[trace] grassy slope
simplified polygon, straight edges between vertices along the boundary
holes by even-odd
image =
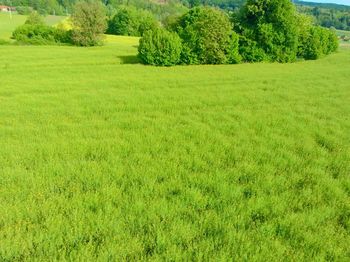
[[[0,46],[1,65],[0,104],[0,260],[66,258],[88,260],[98,257],[102,260],[121,258],[214,258],[218,259],[239,258],[266,260],[331,259],[345,260],[350,258],[350,156],[349,49],[344,48],[338,53],[321,60],[291,64],[247,64],[231,66],[203,66],[159,68],[134,64],[137,38],[110,37],[108,46],[95,48],[15,46]]]
[[[0,39],[4,39],[7,40],[11,37],[12,33],[15,29],[17,27],[20,25],[24,24],[25,20],[26,20],[26,16],[14,14],[12,16],[12,20],[9,13],[0,12]],[[50,15],[45,17],[45,23],[49,25],[53,25],[65,18],[60,16],[54,16]]]

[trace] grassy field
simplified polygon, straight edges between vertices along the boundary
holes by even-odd
[[[10,13],[0,12],[0,40],[7,40],[11,37],[12,33],[15,29],[17,27],[20,25],[24,24],[25,20],[26,20],[26,16],[22,15],[13,14],[11,18]],[[65,18],[60,16],[54,16],[50,15],[45,17],[45,21],[47,25],[52,25],[56,24]]]
[[[146,259],[155,260],[200,260],[297,261],[324,260],[347,261],[350,257],[350,94],[349,78],[350,48],[343,48],[337,53],[321,60],[291,64],[247,64],[227,66],[198,66],[161,68],[138,65],[135,55],[138,38],[108,37],[107,46],[92,48],[45,46],[0,46],[0,251],[0,261],[52,260],[105,261]]]
[[[346,36],[350,36],[350,31],[338,30],[336,30],[338,36],[342,36],[345,35]]]

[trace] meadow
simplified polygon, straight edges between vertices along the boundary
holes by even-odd
[[[0,40],[8,40],[11,36],[16,27],[24,23],[27,17],[23,15],[19,15],[15,13],[10,16],[10,13],[4,12],[0,12]],[[46,18],[44,19],[47,25],[54,25],[56,24],[65,18],[66,17],[49,15],[44,17]]]
[[[192,260],[291,261],[329,260],[346,261],[350,259],[350,101],[349,71],[350,48],[344,46],[335,54],[319,60],[289,64],[270,63],[210,66],[180,66],[165,68],[140,65],[136,57],[138,38],[108,36],[104,47],[83,48],[66,46],[26,46],[0,45],[0,261],[53,260],[104,261],[127,260]]]

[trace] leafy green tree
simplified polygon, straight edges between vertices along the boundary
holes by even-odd
[[[38,12],[34,11],[35,12],[31,12],[27,18],[25,22],[25,24],[32,25],[45,25],[44,19]]]
[[[303,43],[302,48],[302,55],[304,59],[310,60],[314,60],[319,58],[325,55],[327,55],[337,50],[338,46],[338,40],[336,34],[332,31],[328,29],[317,26],[312,26],[308,32],[308,36]]]
[[[17,6],[16,9],[17,13],[21,15],[28,15],[32,13],[33,11],[33,9],[31,7],[27,6]]]
[[[108,26],[107,33],[112,34],[119,35],[138,36],[142,36],[145,31],[149,30],[154,29],[158,27],[158,23],[155,19],[151,13],[143,10],[139,10],[135,8],[131,7],[125,7],[118,10],[116,14],[108,22]]]
[[[158,29],[146,31],[144,35],[140,40],[139,49],[139,57],[143,63],[152,65],[163,66],[170,66],[178,64],[180,61],[180,57],[182,48],[181,44],[181,40],[176,33],[169,32],[164,29]]]
[[[329,29],[328,36],[328,47],[329,53],[331,53],[337,51],[339,47],[339,40],[335,30]]]
[[[303,57],[308,60],[314,60],[319,58],[323,56],[324,52],[324,50],[322,44],[323,34],[323,30],[321,27],[317,27],[313,26],[309,30],[308,38],[306,40],[303,45]]]
[[[213,64],[236,63],[240,61],[240,58],[238,54],[238,37],[235,32],[232,31],[232,26],[227,15],[216,9],[208,7],[195,7],[180,18],[175,30],[179,35],[183,42],[182,63],[187,64]]]
[[[264,58],[271,61],[286,62],[290,62],[295,60],[297,56],[298,42],[298,26],[296,16],[296,11],[294,6],[290,0],[248,0],[246,4],[242,9],[240,17],[242,31],[241,34],[247,39],[249,44],[254,43],[248,47],[248,49],[253,47],[259,49],[258,54],[262,51],[265,53]]]
[[[149,30],[153,30],[159,27],[159,23],[150,12],[146,11],[142,11],[144,12],[141,12],[139,28],[138,28],[140,36],[142,36],[145,32]]]
[[[90,2],[79,2],[75,5],[73,15],[72,13],[73,36],[73,41],[76,45],[85,46],[90,46],[101,45],[103,38],[103,34],[107,28],[106,15],[104,7],[100,2],[92,1]]]
[[[138,36],[139,34],[139,21],[138,14],[135,8],[123,8],[119,10],[118,10],[111,20],[108,21],[108,26],[107,33],[117,35]]]
[[[304,52],[305,46],[309,40],[310,36],[310,31],[313,26],[313,22],[311,17],[304,14],[299,14],[297,15],[298,31],[298,51],[297,53],[298,57],[304,57]]]

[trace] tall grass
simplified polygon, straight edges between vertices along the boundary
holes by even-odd
[[[89,48],[47,46],[0,46],[0,261],[47,260],[99,260],[103,261],[147,259],[162,260],[258,260],[271,261],[328,260],[345,261],[350,259],[350,126],[349,49],[344,48],[338,53],[321,60],[291,64],[247,64],[228,66],[201,66],[162,68],[143,66],[136,63],[136,38],[109,37],[109,42],[105,47]]]

